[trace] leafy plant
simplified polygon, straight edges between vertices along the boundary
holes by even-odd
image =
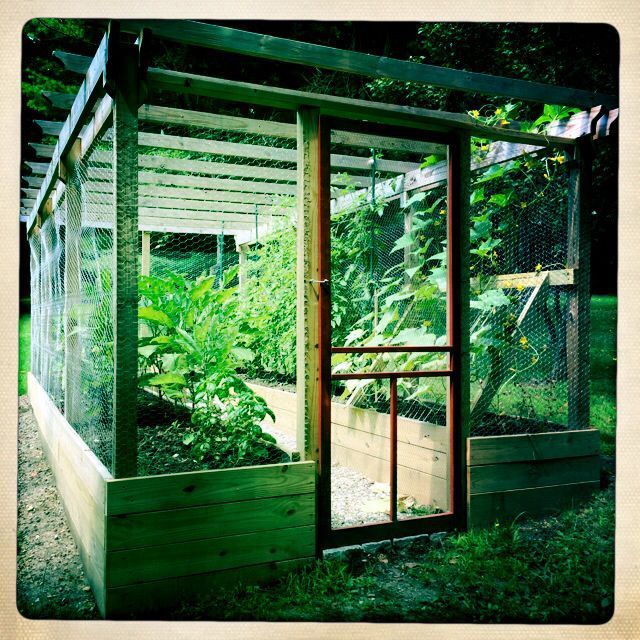
[[[144,276],[140,278],[139,289],[141,298],[139,317],[146,330],[139,341],[139,384],[143,387],[153,387],[170,399],[192,407],[191,426],[186,429],[183,443],[191,445],[195,458],[221,467],[251,464],[268,459],[273,452],[268,445],[276,441],[259,426],[266,416],[275,417],[262,398],[256,395],[236,373],[237,369],[254,358],[254,352],[238,344],[239,336],[250,330],[238,315],[237,288],[229,286],[236,275],[237,267],[226,272],[221,287],[215,288],[215,276],[202,276],[193,281],[176,274],[168,274],[163,278]]]

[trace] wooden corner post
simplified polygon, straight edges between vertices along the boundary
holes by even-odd
[[[78,324],[76,312],[81,302],[81,251],[80,247],[81,233],[82,200],[80,179],[77,170],[77,164],[81,156],[82,144],[81,140],[77,139],[63,163],[67,177],[66,190],[65,268],[64,272],[65,336],[64,362],[65,372],[65,385],[64,408],[66,419],[72,426],[76,424],[79,398],[82,361],[81,348],[77,332]]]
[[[320,114],[317,109],[301,108],[297,114],[297,207],[298,211],[297,230],[297,420],[297,446],[304,460],[318,460],[319,443],[318,432],[320,366],[319,355],[319,325],[318,321],[320,276],[319,265],[319,198],[320,156],[319,133]]]
[[[580,429],[589,427],[590,397],[590,235],[590,197],[592,173],[592,150],[590,137],[579,139],[575,149],[573,159],[569,160],[568,202],[567,267],[575,270],[574,287],[570,288],[568,295],[567,334],[566,340],[567,350],[568,424],[568,429]]]
[[[453,135],[452,143],[449,147],[449,187],[448,191],[449,209],[449,280],[450,300],[448,322],[450,343],[453,347],[451,367],[454,373],[450,382],[450,427],[451,431],[450,466],[452,496],[451,505],[456,515],[457,526],[461,529],[466,529],[468,519],[467,474],[467,442],[470,431],[470,336],[469,293],[470,272],[469,268],[470,234],[469,211],[470,171],[470,136],[464,132]]]
[[[119,42],[109,42],[109,68],[113,76],[106,81],[113,98],[113,158],[114,176],[113,275],[113,302],[114,362],[112,472],[115,478],[136,476],[137,472],[137,417],[136,413],[138,326],[137,314],[138,298],[138,142],[139,72],[137,47]],[[111,37],[118,38],[117,30]]]

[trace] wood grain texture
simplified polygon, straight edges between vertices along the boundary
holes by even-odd
[[[599,480],[600,474],[600,468],[599,455],[546,460],[534,462],[513,462],[497,464],[490,464],[468,467],[469,479],[469,494],[486,493],[507,490],[522,489],[579,482],[591,482]]]
[[[106,512],[108,516],[114,515],[233,502],[258,498],[309,493],[315,491],[315,475],[313,463],[298,462],[296,463],[269,465],[242,468],[192,472],[116,480],[107,483],[107,501]]]
[[[100,610],[104,613],[105,587],[104,577],[105,561],[105,535],[104,516],[105,482],[111,478],[110,474],[71,427],[34,377],[29,372],[28,381],[30,402],[37,422],[42,445],[54,475],[59,494],[88,578]]]
[[[196,598],[209,591],[213,591],[233,585],[239,582],[246,584],[259,584],[263,582],[270,582],[290,572],[300,568],[312,562],[314,558],[310,557],[281,561],[272,561],[261,564],[171,578],[107,589],[106,593],[107,609],[106,618],[131,618],[134,611],[136,616],[153,613],[155,619],[162,619],[168,609],[175,607],[180,599]]]
[[[380,78],[389,78],[406,82],[414,82],[452,89],[546,103],[561,104],[590,107],[594,105],[605,104],[612,108],[617,106],[617,98],[613,96],[513,78],[509,78],[400,60],[340,49],[193,21],[161,20],[133,20],[123,22],[123,29],[137,33],[145,26],[151,28],[155,36],[180,43],[205,47],[267,59]]]
[[[298,130],[297,149],[298,153],[297,238],[297,317],[296,321],[297,341],[297,446],[305,460],[317,460],[319,448],[318,419],[319,413],[319,341],[318,306],[319,270],[319,243],[318,239],[320,207],[319,197],[320,183],[319,111],[313,109],[301,109],[298,113]]]
[[[599,451],[600,433],[595,429],[548,433],[499,436],[478,437],[468,438],[468,464],[473,466],[478,465],[515,462],[545,460],[597,455]]]
[[[113,516],[106,518],[108,551],[163,545],[169,541],[173,543],[212,538],[262,531],[269,531],[294,527],[313,525],[315,521],[315,496],[312,492],[293,496],[282,496],[196,507]],[[278,532],[272,532],[266,537],[277,538]]]
[[[414,497],[419,504],[434,505],[446,511],[449,507],[449,488],[447,480],[402,465],[399,459],[398,472],[398,494]],[[355,470],[370,480],[384,484],[389,484],[390,470],[389,461],[358,450],[354,450],[337,444],[332,444],[331,451],[332,462]]]
[[[143,548],[108,552],[106,558],[106,584],[108,588],[124,585],[148,582],[161,579],[260,564],[270,562],[309,557],[315,553],[315,526],[303,526],[279,530],[276,535],[268,535],[263,532],[255,532],[232,536],[170,544]]]
[[[599,481],[587,481],[559,485],[477,494],[470,496],[469,511],[469,526],[491,526],[497,521],[510,522],[519,517],[525,515],[536,517],[556,513],[564,509],[573,508],[592,495],[599,487]]]

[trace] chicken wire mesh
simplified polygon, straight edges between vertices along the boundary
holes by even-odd
[[[570,293],[571,272],[567,270],[568,180],[564,155],[551,150],[540,158],[517,159],[477,173],[473,176],[470,214],[471,222],[470,298],[471,302],[471,418],[470,431],[472,436],[525,433],[559,430],[568,426],[567,358],[573,356],[572,349],[567,347],[568,297]]]
[[[66,200],[63,193],[58,200],[51,214],[43,223],[37,238],[32,241],[32,259],[39,269],[39,275],[31,280],[34,291],[34,328],[32,332],[32,357],[39,381],[55,405],[63,412],[64,408],[65,374],[64,370],[65,354],[65,333],[64,329],[65,311],[64,280]]]
[[[269,335],[267,304],[283,287],[267,264],[275,258],[278,233],[295,237],[296,147],[295,136],[282,137],[210,127],[197,127],[141,121],[139,138],[141,254],[138,422],[138,473],[146,474],[269,463],[289,459],[269,435],[274,423],[265,401],[247,386],[246,381],[276,370],[260,337]],[[290,321],[295,335],[295,252],[287,269],[287,278],[293,278],[293,316],[283,311],[280,299],[276,300],[282,327]],[[260,254],[262,268],[252,268]]]
[[[140,304],[166,314],[172,327],[148,316],[139,323],[139,474],[191,469],[194,450],[185,447],[192,432],[195,390],[188,354],[166,349],[168,329],[190,321],[190,331],[206,320],[209,338],[224,343],[232,374],[247,380],[294,384],[296,371],[296,153],[293,123],[279,137],[208,128],[170,127],[149,122],[141,125],[139,153],[139,242]],[[566,331],[572,277],[567,252],[567,175],[561,154],[548,152],[540,159],[522,158],[474,172],[471,189],[471,435],[548,431],[574,424],[568,415],[567,359],[571,351]],[[431,153],[346,144],[342,133],[333,138],[331,178],[332,337],[334,346],[438,345],[447,343],[446,262],[447,192],[444,150],[436,147]],[[33,314],[33,371],[77,431],[107,467],[111,468],[113,424],[113,184],[111,132],[106,132],[70,174],[65,194],[31,243]],[[398,416],[447,429],[447,378],[406,378],[398,381]],[[447,354],[334,354],[333,372],[448,369]],[[333,381],[334,400],[354,408],[389,414],[389,389],[376,382]],[[416,490],[400,488],[398,516],[447,507],[433,497],[416,502]],[[210,306],[187,313],[171,311],[178,292],[193,307],[194,291],[203,286],[211,293]],[[65,274],[65,244],[74,243],[79,266]],[[388,459],[388,439],[375,442],[380,460]],[[273,448],[267,447],[252,463],[273,460]],[[231,416],[220,409],[219,396],[212,413],[223,422]],[[409,468],[410,452],[399,452],[398,466]],[[432,179],[416,186],[415,177],[426,168]],[[214,318],[214,304],[225,305],[225,318]],[[261,428],[272,429],[272,419],[264,414]],[[70,348],[65,371],[64,347]]]
[[[69,176],[67,184],[68,219],[68,247],[74,247],[76,278],[69,277],[67,292],[70,328],[73,332],[72,350],[68,355],[70,402],[66,415],[69,422],[106,467],[112,471],[113,403],[114,373],[113,291],[114,267],[113,245],[114,195],[113,149],[111,131],[107,131],[75,166]]]

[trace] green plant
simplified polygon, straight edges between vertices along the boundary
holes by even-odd
[[[266,416],[275,417],[262,398],[256,395],[236,373],[238,368],[255,357],[253,352],[237,344],[239,336],[253,331],[238,315],[237,288],[229,286],[238,272],[236,267],[226,272],[220,288],[214,288],[216,276],[202,276],[192,281],[177,274],[168,274],[163,278],[144,276],[140,278],[139,289],[141,298],[139,317],[149,334],[139,339],[140,386],[156,388],[169,399],[192,407],[191,426],[185,429],[184,443],[191,445],[194,457],[220,467],[250,464],[268,459],[272,451],[268,445],[276,441],[259,426]]]

